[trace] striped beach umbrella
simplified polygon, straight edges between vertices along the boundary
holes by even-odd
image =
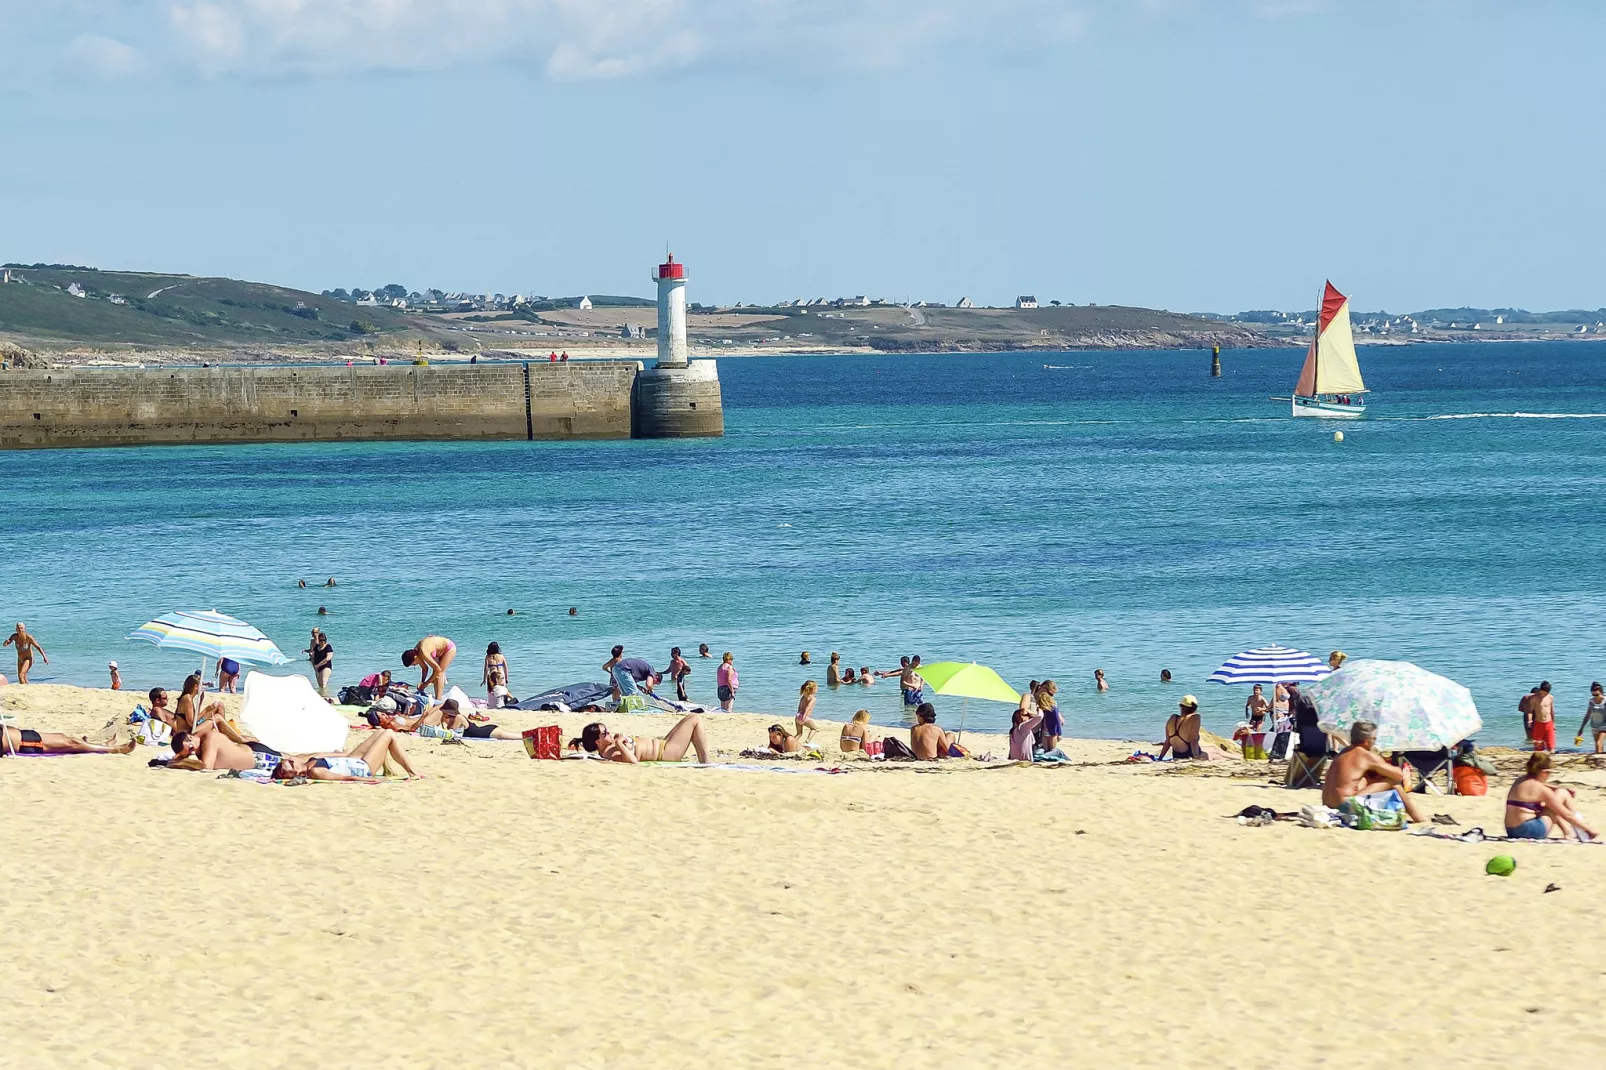
[[[263,633],[250,624],[214,610],[206,611],[177,611],[154,619],[134,630],[125,639],[151,642],[163,650],[187,652],[213,659],[229,658],[239,662],[279,666],[290,661]]]
[[[1322,680],[1333,672],[1326,663],[1309,652],[1274,645],[1243,651],[1224,662],[1206,681],[1222,684],[1247,684],[1306,683]]]

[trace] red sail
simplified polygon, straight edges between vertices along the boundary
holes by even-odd
[[[1315,395],[1316,357],[1317,344],[1314,338],[1311,343],[1301,372],[1294,391],[1296,396],[1310,397]]]
[[[1325,291],[1319,318],[1318,335],[1326,331],[1332,320],[1348,298],[1341,293],[1328,281],[1325,287]]]

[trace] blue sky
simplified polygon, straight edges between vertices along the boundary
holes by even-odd
[[[1310,306],[1329,275],[1365,309],[1510,304],[1533,308],[1606,306],[1605,4],[1599,0],[202,0],[0,0],[0,259],[233,275],[315,289],[386,284],[537,293],[650,293],[647,275],[668,240],[690,266],[694,300],[726,302],[862,293],[899,299],[1006,301],[1016,295],[1193,310]]]

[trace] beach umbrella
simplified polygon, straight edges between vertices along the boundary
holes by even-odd
[[[975,663],[939,662],[921,666],[917,672],[935,694],[964,698],[959,735],[963,733],[965,717],[968,713],[968,700],[972,698],[997,702],[1018,703],[1021,697],[993,668]]]
[[[1482,729],[1482,722],[1468,688],[1407,662],[1375,660],[1352,661],[1322,681],[1300,689],[1314,704],[1322,731],[1346,737],[1353,723],[1366,719],[1378,725],[1377,749],[1384,752],[1400,750],[1436,750],[1453,746]]]
[[[1243,651],[1230,658],[1208,677],[1206,681],[1221,684],[1245,684],[1308,683],[1324,679],[1333,672],[1326,662],[1305,651],[1274,645]]]
[[[176,611],[151,620],[130,633],[125,639],[152,642],[158,649],[201,654],[203,674],[206,659],[229,658],[240,662],[278,666],[288,664],[289,660],[263,633],[248,623],[214,610],[206,611]]]

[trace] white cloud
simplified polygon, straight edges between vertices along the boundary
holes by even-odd
[[[758,64],[785,61],[872,68],[899,67],[935,46],[961,45],[972,51],[1048,51],[1081,34],[1088,6],[1125,6],[1134,0],[115,0],[105,7],[126,22],[144,26],[148,50],[209,76],[327,74],[380,70],[415,71],[482,63],[522,63],[558,79],[627,77],[704,62]]]
[[[137,73],[144,68],[143,58],[137,49],[115,38],[96,34],[83,34],[74,38],[67,47],[68,55],[81,66],[92,73],[106,77],[121,77]]]

